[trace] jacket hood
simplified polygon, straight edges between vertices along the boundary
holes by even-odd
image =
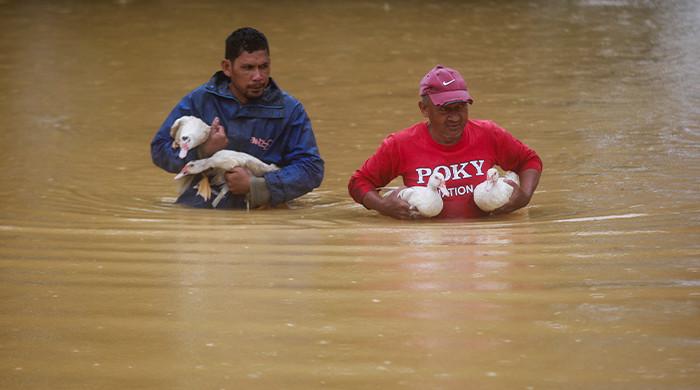
[[[220,70],[215,73],[205,85],[205,89],[209,92],[220,96],[238,100],[232,93],[229,88],[230,78],[223,73],[224,72]],[[283,93],[274,80],[270,77],[268,85],[260,98],[250,100],[249,104],[272,105],[283,105]]]

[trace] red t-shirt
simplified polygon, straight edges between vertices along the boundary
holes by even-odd
[[[386,185],[400,175],[405,186],[426,186],[428,179],[434,170],[438,170],[445,175],[449,196],[443,198],[444,206],[437,218],[468,218],[486,215],[474,204],[473,191],[476,186],[485,180],[487,170],[495,165],[519,173],[527,169],[542,170],[542,162],[536,152],[491,121],[481,120],[469,120],[461,139],[454,145],[440,145],[431,138],[426,122],[421,122],[386,137],[376,152],[351,176],[348,186],[350,195],[359,204],[367,192]]]

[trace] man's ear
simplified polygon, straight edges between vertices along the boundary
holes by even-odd
[[[232,61],[228,59],[224,59],[221,63],[221,67],[224,74],[230,78],[232,78],[231,77],[233,73],[233,63]]]
[[[427,118],[428,116],[427,109],[427,105],[421,100],[418,101],[418,106],[423,116]]]

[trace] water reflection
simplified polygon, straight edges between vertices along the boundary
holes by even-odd
[[[700,79],[700,3],[693,1],[580,1],[568,2],[280,2],[261,10],[259,3],[227,2],[0,2],[0,112],[5,120],[0,161],[0,282],[2,388],[371,388],[678,388],[692,388],[698,383],[698,333],[700,190],[700,96],[695,87]],[[173,178],[151,165],[147,143],[176,98],[211,76],[221,57],[221,39],[241,23],[260,27],[271,39],[275,80],[305,104],[313,122],[328,171],[322,187],[285,208],[245,213],[187,209],[174,205]],[[475,97],[472,116],[492,119],[538,150],[546,165],[541,185],[529,207],[511,215],[475,221],[390,221],[353,203],[346,194],[346,180],[387,134],[420,120],[416,96],[418,79],[437,62],[463,70]]]

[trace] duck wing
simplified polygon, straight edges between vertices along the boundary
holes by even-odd
[[[482,210],[488,212],[492,211],[504,205],[509,199],[513,191],[513,188],[510,184],[506,183],[504,178],[498,178],[495,183],[490,183],[486,181],[479,184],[474,191],[474,200],[477,206]]]
[[[406,201],[423,216],[428,217],[433,217],[437,215],[442,211],[443,205],[442,198],[438,192],[426,187],[410,187],[400,191],[398,196]]]
[[[230,150],[221,150],[210,157],[215,164],[212,165],[225,171],[229,171],[237,167],[244,167],[248,169],[256,176],[261,176],[265,173],[280,169],[273,164],[267,164],[255,157],[246,153]]]
[[[511,180],[517,184],[520,185],[519,177],[518,174],[512,171],[507,171],[504,176],[505,179]]]

